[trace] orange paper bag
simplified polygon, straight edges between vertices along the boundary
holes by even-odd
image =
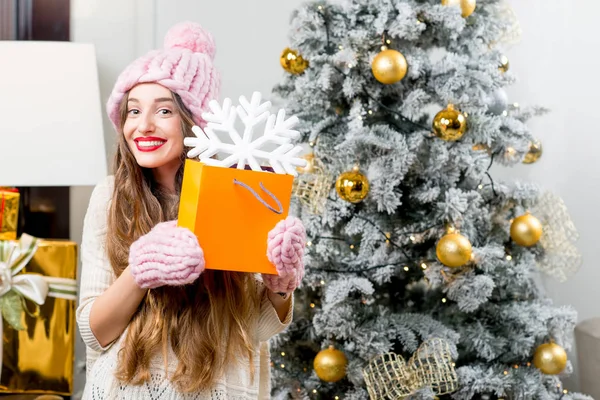
[[[187,159],[185,164],[178,218],[178,225],[190,229],[195,233],[204,252],[207,269],[276,274],[275,268],[267,259],[267,244],[268,234],[280,220],[285,219],[288,214],[294,176],[263,171],[244,170],[207,165],[201,162]]]

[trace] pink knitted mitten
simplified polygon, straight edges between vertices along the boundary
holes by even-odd
[[[269,231],[267,256],[269,260],[276,268],[278,275],[262,274],[264,285],[273,292],[282,293],[291,293],[298,287],[304,275],[304,265],[303,261],[304,251],[306,244],[306,234],[304,226],[301,221],[297,218],[290,216],[278,223],[273,230]]]
[[[151,231],[134,242],[130,247],[129,264],[131,272],[137,284],[142,288],[155,288],[166,285],[173,286],[186,285],[196,280],[203,271],[205,264],[203,252],[198,243],[196,236],[187,228],[177,227],[176,221],[168,221],[156,225]]]

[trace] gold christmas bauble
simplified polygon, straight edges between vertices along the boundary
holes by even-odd
[[[523,160],[524,165],[525,164],[531,164],[536,162],[541,156],[543,151],[541,142],[539,140],[535,140],[530,143],[528,152],[525,156]]]
[[[309,62],[302,57],[297,51],[289,48],[285,48],[280,57],[280,62],[285,71],[294,74],[302,74],[309,65]]]
[[[442,5],[447,6],[453,6],[460,7],[462,13],[462,17],[466,18],[472,14],[476,8],[476,0],[442,0]]]
[[[391,49],[384,49],[373,59],[372,66],[372,72],[376,80],[384,84],[393,84],[403,79],[406,75],[408,67],[405,57],[398,51]]]
[[[315,164],[315,159],[314,152],[313,154],[312,152],[301,157],[307,161],[307,165],[304,167],[298,167],[296,168],[299,173],[310,173],[314,172]]]
[[[466,237],[458,233],[450,233],[443,236],[439,241],[436,247],[436,255],[440,262],[448,267],[455,268],[459,267],[467,263],[471,259],[472,253],[472,245]]]
[[[440,138],[447,141],[455,141],[461,138],[464,134],[467,128],[467,121],[465,115],[454,109],[454,107],[450,104],[447,108],[437,113],[433,121],[433,129],[435,134]]]
[[[336,190],[340,198],[351,203],[358,203],[365,199],[369,192],[369,183],[367,177],[356,168],[351,171],[344,172],[336,179]]]
[[[543,228],[541,222],[534,216],[528,213],[515,218],[513,221],[510,228],[510,235],[513,241],[519,245],[527,247],[535,245],[540,239],[543,232]]]
[[[543,373],[547,375],[556,375],[561,373],[567,366],[567,354],[564,348],[554,343],[546,343],[541,345],[536,349],[533,362],[535,367],[539,369]]]
[[[504,73],[508,71],[510,66],[510,63],[508,58],[504,55],[502,55],[500,60],[499,69],[500,71]]]
[[[342,379],[346,374],[347,359],[343,352],[334,348],[333,346],[329,346],[329,348],[321,350],[314,359],[313,367],[318,377],[322,380],[328,382],[336,382]]]

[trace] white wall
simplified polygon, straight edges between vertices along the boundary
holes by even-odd
[[[600,202],[600,186],[599,127],[594,122],[598,114],[600,83],[596,78],[600,67],[600,58],[596,50],[600,45],[600,26],[594,16],[600,12],[600,3],[583,0],[564,2],[557,0],[531,0],[527,1],[511,0],[523,30],[522,43],[507,52],[511,61],[512,69],[519,78],[519,82],[508,90],[511,100],[521,103],[535,103],[549,107],[552,113],[531,121],[532,130],[543,142],[544,154],[538,163],[527,166],[521,166],[512,171],[498,171],[499,175],[514,176],[536,182],[545,187],[553,190],[563,198],[580,233],[579,247],[584,257],[584,265],[578,274],[563,285],[547,279],[547,290],[559,304],[573,304],[583,319],[600,315],[600,293],[597,289],[600,278],[600,269],[597,265],[599,248],[597,238],[600,215],[597,206]]]
[[[565,2],[558,0],[508,0],[513,6],[521,25],[523,32],[521,43],[508,51],[513,70],[519,78],[519,82],[508,90],[512,102],[540,104],[551,109],[551,113],[531,122],[532,131],[543,141],[544,154],[538,163],[527,166],[523,165],[511,171],[496,169],[495,177],[517,177],[521,179],[536,182],[544,187],[552,190],[563,198],[580,233],[578,244],[585,261],[579,273],[564,284],[549,278],[544,279],[548,294],[558,305],[572,305],[578,312],[580,321],[594,317],[600,317],[600,270],[597,259],[600,249],[597,242],[600,223],[600,213],[597,206],[600,202],[600,186],[599,127],[594,122],[598,114],[600,83],[596,78],[600,69],[600,58],[597,51],[600,45],[600,25],[595,17],[600,11],[600,3],[586,0],[576,0]],[[576,375],[568,380],[569,388],[578,389]],[[576,362],[576,354],[572,353],[569,358]]]
[[[544,143],[544,156],[539,163],[510,170],[494,169],[496,177],[514,177],[534,181],[562,196],[570,210],[581,235],[579,246],[585,258],[584,265],[579,274],[566,283],[560,284],[552,280],[546,281],[549,294],[559,304],[571,304],[579,311],[581,320],[600,315],[600,291],[595,290],[600,277],[600,268],[596,267],[597,245],[596,240],[600,217],[596,204],[600,202],[600,179],[596,179],[600,166],[598,130],[593,121],[598,109],[597,95],[600,91],[600,83],[595,79],[600,68],[600,59],[595,51],[600,40],[600,26],[595,17],[600,11],[600,3],[583,0],[564,1],[554,0],[508,0],[514,7],[523,29],[522,43],[508,51],[512,69],[519,77],[519,83],[508,90],[512,100],[523,104],[536,103],[552,108],[552,114],[532,121],[531,127]],[[174,23],[184,20],[197,21],[213,33],[217,42],[216,66],[222,71],[223,81],[221,96],[236,99],[242,94],[247,96],[256,90],[268,95],[283,73],[279,64],[279,54],[287,44],[288,22],[291,11],[300,4],[302,0],[285,0],[199,2],[195,0],[139,0],[124,2],[116,0],[72,0],[72,41],[95,43],[98,57],[102,102],[106,101],[118,73],[132,60],[155,46],[162,46],[163,35]],[[72,231],[74,240],[80,240],[83,217],[91,189],[72,189]],[[105,117],[106,142],[110,160],[114,143],[112,128]],[[568,388],[577,388],[573,382]]]

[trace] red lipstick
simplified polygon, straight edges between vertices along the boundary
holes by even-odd
[[[156,150],[163,146],[167,141],[164,139],[156,137],[139,137],[133,140],[135,141],[138,150],[142,152],[151,152]]]

